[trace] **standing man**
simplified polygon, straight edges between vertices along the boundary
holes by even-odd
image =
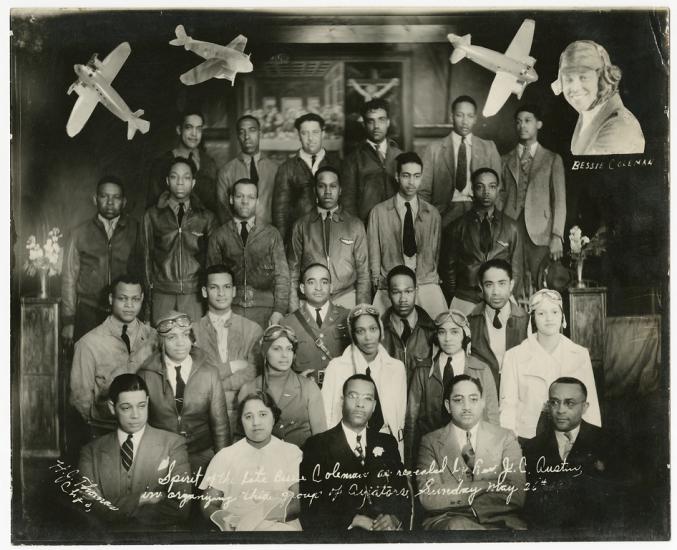
[[[124,373],[135,373],[154,350],[157,344],[157,337],[154,329],[138,320],[137,316],[141,310],[144,296],[140,279],[127,275],[122,275],[113,282],[109,296],[109,301],[112,311],[103,323],[90,331],[76,342],[70,376],[70,402],[77,410],[87,424],[90,438],[115,430],[115,419],[107,404],[109,386],[115,377]]]
[[[201,292],[207,302],[208,312],[194,327],[196,346],[204,350],[211,358],[213,364],[217,366],[226,399],[226,404],[231,433],[235,434],[237,423],[237,408],[236,399],[237,393],[244,384],[255,379],[261,359],[259,352],[259,340],[263,334],[262,328],[256,323],[234,313],[231,307],[236,293],[233,272],[223,264],[216,264],[207,268]]]
[[[291,279],[290,311],[296,311],[299,302],[297,292],[301,267],[316,263],[326,264],[330,271],[332,287],[331,291],[333,303],[352,309],[356,303],[371,302],[371,292],[368,260],[367,237],[362,221],[348,212],[338,204],[341,192],[338,170],[330,166],[321,166],[315,176],[315,194],[317,207],[297,220],[293,226],[289,256],[289,264]]]
[[[294,370],[306,375],[312,375],[321,388],[327,364],[334,358],[341,355],[350,344],[347,323],[349,310],[332,302],[330,298],[332,285],[330,272],[324,264],[315,263],[307,266],[303,271],[299,285],[299,289],[304,299],[299,308],[284,317],[281,324],[291,328],[295,332],[298,342],[295,355]]]
[[[456,220],[445,230],[443,239],[446,245],[441,263],[443,283],[446,297],[450,302],[450,308],[460,310],[467,316],[482,299],[481,289],[477,275],[481,265],[488,260],[496,258],[504,259],[511,264],[515,284],[514,293],[518,296],[521,289],[523,262],[523,253],[521,237],[516,222],[495,207],[498,193],[498,175],[492,168],[480,168],[472,174],[473,188],[473,208]]]
[[[439,285],[438,262],[440,254],[440,236],[441,224],[440,215],[436,208],[418,196],[423,167],[420,157],[416,153],[408,152],[398,156],[396,160],[397,169],[396,178],[399,188],[395,196],[375,206],[370,213],[367,234],[368,238],[370,273],[376,294],[373,302],[383,314],[390,304],[387,294],[387,275],[396,266],[405,265],[415,273],[418,285],[417,302],[432,318],[447,308]]]
[[[445,227],[471,209],[473,192],[471,174],[480,167],[492,168],[497,174],[501,174],[501,160],[494,141],[482,139],[472,134],[476,121],[477,104],[473,98],[464,94],[456,98],[452,104],[451,113],[452,131],[446,138],[428,145],[423,156],[425,168],[421,188],[421,197],[430,202],[438,209],[442,217],[442,226]]]
[[[510,299],[514,283],[511,264],[501,258],[494,258],[481,265],[478,274],[478,279],[482,294],[482,300],[468,316],[471,331],[473,335],[472,346],[472,354],[489,366],[494,377],[496,388],[500,388],[500,372],[503,359],[506,351],[520,344],[527,336],[529,317],[515,301]]]
[[[195,178],[196,182],[195,192],[205,207],[215,213],[217,212],[217,203],[216,184],[217,168],[214,159],[201,148],[204,123],[204,115],[197,109],[187,109],[182,112],[177,120],[176,131],[178,138],[178,144],[172,149],[165,152],[154,160],[150,170],[146,206],[150,207],[156,204],[160,196],[166,187],[165,179],[174,158],[179,157],[190,159],[194,163],[196,170]]]
[[[62,283],[62,336],[67,347],[105,320],[110,312],[108,297],[111,282],[122,274],[140,272],[141,266],[136,247],[138,230],[138,223],[123,212],[126,205],[125,189],[122,183],[116,176],[104,176],[98,182],[92,200],[97,210],[96,216],[80,224],[72,230],[63,258]]]
[[[349,212],[358,216],[366,226],[370,211],[377,204],[397,193],[396,168],[395,158],[402,152],[394,141],[388,139],[387,134],[390,123],[388,101],[378,98],[365,103],[362,110],[363,122],[368,138],[361,144],[345,159],[342,167],[341,178],[343,185],[343,204]]]
[[[538,268],[545,256],[550,255],[553,260],[559,260],[563,253],[563,238],[566,213],[566,196],[564,167],[561,157],[538,144],[538,132],[543,126],[539,108],[533,105],[523,105],[515,113],[516,130],[519,140],[517,147],[502,157],[503,170],[502,172],[504,196],[499,197],[498,207],[506,214],[517,221],[521,232],[525,259],[524,288],[529,290],[529,279],[536,291]]]
[[[301,143],[301,149],[292,157],[279,166],[275,179],[275,184],[272,205],[272,215],[273,223],[282,236],[285,243],[290,242],[292,225],[305,214],[315,210],[316,203],[315,184],[315,175],[322,166],[338,166],[338,159],[330,157],[323,147],[325,120],[316,113],[307,113],[296,119],[294,125],[298,133]]]
[[[149,208],[144,216],[142,242],[144,257],[146,288],[151,292],[152,306],[152,319],[154,323],[172,310],[179,310],[194,318],[202,317],[202,305],[198,294],[200,285],[199,274],[205,266],[207,240],[217,224],[214,214],[205,208],[199,199],[191,193],[195,185],[196,168],[191,160],[177,156],[171,163],[166,179],[168,190],[162,193],[156,205]]]
[[[258,203],[256,209],[256,215],[260,223],[272,224],[272,203],[276,173],[278,166],[275,162],[261,155],[260,148],[260,123],[253,115],[245,114],[236,121],[237,138],[242,152],[235,158],[228,162],[218,173],[217,192],[219,207],[218,218],[221,224],[231,220],[234,214],[229,207],[235,182],[242,179],[248,179],[258,186]]]
[[[281,236],[276,228],[260,219],[257,214],[258,186],[249,179],[244,178],[234,183],[230,200],[233,218],[215,231],[209,242],[208,255],[208,265],[223,264],[232,266],[235,278],[233,282],[239,290],[233,299],[233,311],[257,323],[263,328],[274,324],[278,324],[288,309],[290,287],[289,271]]]

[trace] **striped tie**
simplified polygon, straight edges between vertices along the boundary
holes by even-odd
[[[133,448],[132,434],[128,434],[127,439],[123,443],[120,449],[120,456],[122,464],[126,471],[129,471],[132,465],[134,449]]]
[[[365,462],[364,457],[364,453],[363,448],[361,444],[361,434],[356,436],[356,446],[354,450],[355,452],[356,457],[360,460],[362,466],[364,466]]]

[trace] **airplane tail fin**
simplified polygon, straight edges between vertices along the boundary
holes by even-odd
[[[128,130],[127,134],[128,140],[132,139],[137,131],[139,131],[143,134],[146,134],[149,130],[150,126],[149,122],[140,118],[144,114],[144,110],[138,110],[133,113],[133,117],[128,122]]]
[[[451,64],[459,63],[458,62],[467,56],[466,49],[461,46],[467,46],[471,45],[471,35],[469,34],[465,35],[461,37],[452,33],[447,35],[448,39],[454,47],[454,51],[450,57]]]
[[[170,45],[179,46],[184,46],[186,50],[190,50],[190,45],[191,37],[186,34],[185,29],[182,25],[178,25],[175,30],[176,38],[169,42]]]

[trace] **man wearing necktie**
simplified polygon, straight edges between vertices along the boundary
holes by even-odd
[[[261,154],[260,147],[260,123],[258,119],[249,113],[240,117],[236,122],[237,137],[241,152],[218,171],[217,191],[218,205],[217,211],[219,220],[222,224],[232,219],[234,214],[231,201],[234,186],[235,182],[247,178],[258,186],[258,201],[256,207],[256,216],[259,221],[269,224],[273,223],[272,207],[276,173],[278,169],[277,163]]]
[[[416,478],[425,515],[423,529],[442,530],[526,529],[526,525],[520,516],[524,500],[525,476],[521,450],[515,436],[511,431],[482,420],[485,405],[484,390],[480,381],[465,373],[453,377],[444,390],[444,406],[451,419],[447,425],[423,436],[418,453],[417,467],[420,472]]]
[[[482,299],[477,273],[484,262],[496,258],[504,259],[511,264],[515,282],[513,291],[516,296],[520,296],[522,278],[523,262],[522,239],[516,222],[495,207],[498,194],[498,175],[493,169],[484,167],[472,173],[473,189],[473,208],[452,223],[445,231],[442,240],[446,245],[443,249],[440,263],[445,296],[449,301],[451,308],[462,310],[467,316]]]
[[[519,141],[514,149],[502,157],[502,172],[503,188],[497,204],[498,208],[513,219],[517,220],[522,236],[525,263],[524,282],[525,289],[530,290],[527,283],[531,282],[534,291],[539,289],[537,282],[538,268],[544,258],[549,256],[554,262],[562,258],[564,226],[566,215],[566,192],[564,167],[561,156],[545,148],[538,141],[538,132],[543,125],[540,109],[534,105],[521,105],[515,113],[515,126]]]

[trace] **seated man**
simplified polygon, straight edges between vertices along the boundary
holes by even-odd
[[[342,390],[342,420],[328,431],[309,437],[303,448],[303,458],[300,468],[301,477],[300,492],[304,496],[301,501],[301,522],[304,530],[319,532],[353,529],[376,530],[398,530],[408,521],[410,513],[408,479],[401,474],[404,468],[400,459],[397,442],[392,436],[366,427],[376,407],[377,395],[375,383],[368,375],[354,374],[345,381]],[[342,476],[330,475],[336,468],[337,464]],[[311,499],[308,495],[318,495]]]
[[[522,453],[513,432],[482,420],[485,403],[481,383],[476,379],[462,373],[452,378],[445,390],[444,405],[452,420],[444,427],[423,436],[418,454],[417,483],[420,502],[426,513],[423,523],[424,530],[442,530],[525,529],[525,524],[518,516],[524,501],[525,475],[521,467]]]
[[[85,446],[81,451],[79,469],[84,481],[81,487],[81,496],[91,503],[91,509],[95,516],[106,522],[119,523],[121,528],[129,530],[139,523],[149,529],[156,527],[174,527],[187,519],[190,508],[190,500],[181,506],[183,500],[189,499],[192,491],[190,483],[185,480],[191,475],[184,437],[147,425],[149,394],[145,382],[137,375],[128,373],[117,376],[111,383],[107,404],[111,414],[117,420],[117,430],[96,439]],[[168,484],[160,481],[171,472],[171,476],[178,476],[178,480],[172,483],[171,491]]]
[[[299,286],[301,292],[305,299],[300,308],[284,317],[280,324],[292,328],[298,340],[294,364],[294,368],[297,372],[312,376],[321,388],[325,368],[334,357],[339,357],[350,343],[347,325],[348,310],[332,302],[330,298],[331,282],[329,270],[323,264],[311,264],[304,269]]]
[[[117,423],[107,404],[109,386],[115,377],[124,373],[135,373],[154,350],[157,344],[157,337],[154,329],[140,321],[137,317],[141,309],[144,296],[140,279],[123,274],[112,283],[109,300],[112,310],[111,314],[103,323],[87,333],[76,343],[70,375],[70,402],[78,411],[88,426],[89,437],[94,437],[113,431]]]

